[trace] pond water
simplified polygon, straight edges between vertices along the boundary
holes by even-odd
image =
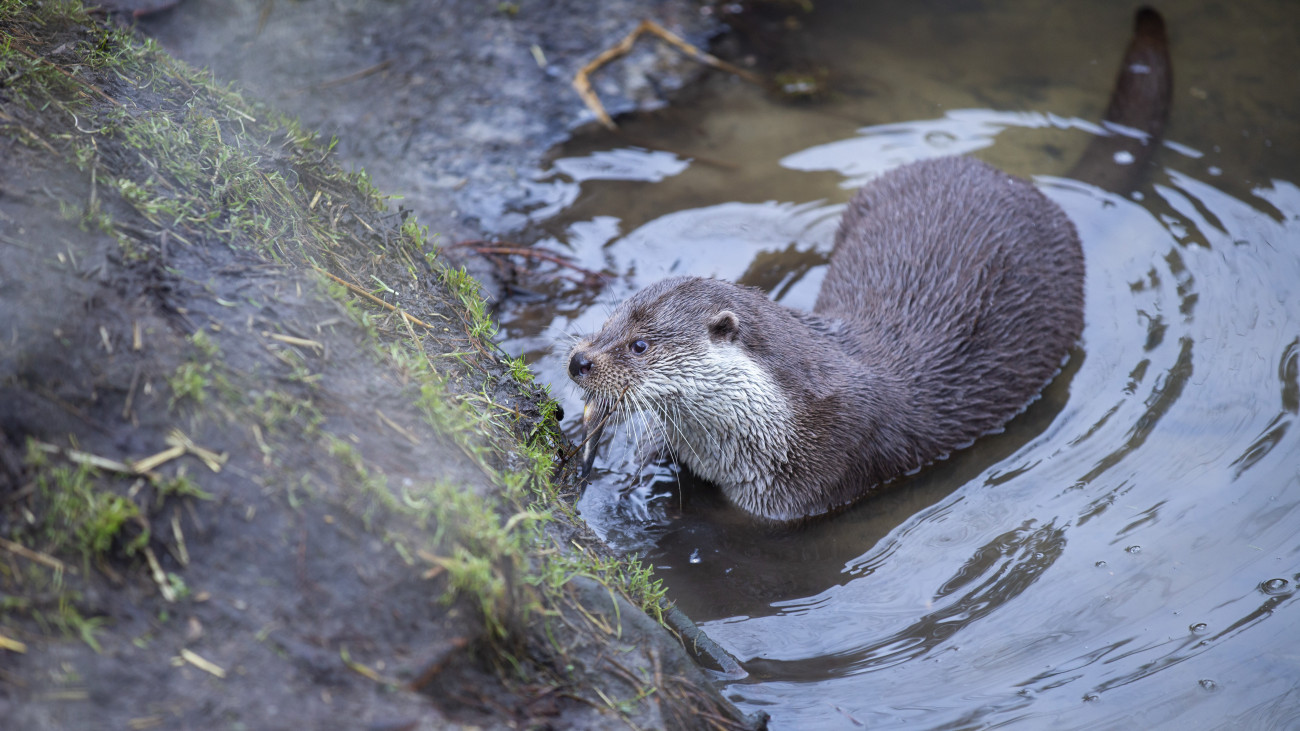
[[[958,12],[941,3],[818,2],[811,14],[798,14],[784,41],[829,87],[815,103],[791,104],[729,77],[712,76],[687,104],[624,122],[619,134],[593,133],[567,144],[536,183],[535,240],[613,277],[600,293],[557,281],[537,299],[509,303],[502,315],[507,350],[524,354],[566,407],[574,433],[582,402],[566,378],[564,356],[573,335],[596,330],[618,300],[665,275],[683,273],[729,278],[762,287],[784,304],[812,306],[838,216],[854,187],[901,163],[935,155],[971,154],[1033,180],[1072,217],[1082,234],[1088,269],[1085,334],[1061,375],[1008,429],[884,489],[845,513],[798,528],[755,527],[711,490],[663,464],[642,464],[627,428],[608,438],[581,507],[588,521],[614,546],[645,555],[668,585],[670,597],[743,663],[747,677],[718,679],[728,696],[746,710],[767,710],[775,728],[937,727],[1110,728],[1300,727],[1300,428],[1300,121],[1300,4],[1184,2],[1166,12],[1175,69],[1175,101],[1158,168],[1136,194],[1121,197],[1062,177],[1093,135],[1129,32],[1131,6],[1121,3],[986,2]]]

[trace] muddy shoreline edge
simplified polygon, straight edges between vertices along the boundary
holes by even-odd
[[[411,728],[468,726],[743,728],[761,721],[741,717],[643,608],[659,613],[663,590],[644,567],[605,555],[572,510],[572,477],[551,482],[562,445],[552,403],[520,363],[491,346],[492,324],[472,279],[443,263],[418,217],[390,207],[364,174],[343,172],[322,139],[267,107],[255,104],[78,7],[2,3],[0,9],[7,44],[0,93],[0,162],[8,172],[0,188],[0,313],[8,326],[0,356],[0,538],[0,714],[26,728],[272,726]]]

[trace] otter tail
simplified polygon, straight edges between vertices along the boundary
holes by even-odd
[[[1162,139],[1170,107],[1172,94],[1172,70],[1163,20],[1158,12],[1148,7],[1141,7],[1136,14],[1133,36],[1125,54],[1104,118],[1112,134],[1094,138],[1068,176],[1117,193],[1128,193],[1140,184]]]

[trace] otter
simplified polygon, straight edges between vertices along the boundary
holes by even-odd
[[[914,162],[882,175],[856,192],[841,218],[824,283],[811,313],[776,304],[760,291],[720,280],[686,276],[665,279],[638,292],[619,306],[597,334],[579,341],[569,353],[568,375],[585,391],[586,473],[603,421],[639,411],[657,416],[670,454],[748,513],[773,521],[791,521],[828,512],[853,502],[884,482],[945,456],[1002,426],[1033,400],[1058,371],[1082,333],[1085,266],[1079,236],[1065,213],[1029,182],[974,159],[955,157]],[[1171,84],[1162,20],[1153,10],[1138,11],[1136,29],[1107,112],[1108,122],[1138,124],[1146,139],[1123,136],[1108,147],[1089,148],[1084,157],[1111,157],[1110,165],[1082,162],[1075,170],[1144,166],[1164,124]]]

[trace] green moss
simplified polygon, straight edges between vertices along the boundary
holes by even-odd
[[[219,348],[207,331],[200,329],[191,336],[190,340],[197,352],[199,359],[205,361],[210,361],[218,359],[221,354]]]
[[[177,497],[181,498],[188,497],[201,500],[212,500],[213,496],[201,488],[195,480],[189,477],[183,464],[173,477],[160,479],[156,485],[160,497],[164,500],[169,497]]]
[[[438,528],[434,544],[450,545],[450,555],[434,556],[435,563],[447,571],[453,592],[467,593],[476,599],[493,632],[499,637],[506,636],[508,627],[522,616],[538,607],[536,600],[529,600],[511,588],[528,564],[528,557],[536,539],[536,527],[549,518],[545,513],[532,510],[523,510],[503,520],[498,505],[489,499],[447,483],[434,485],[430,496],[436,515]]]
[[[248,393],[248,411],[254,422],[260,424],[268,433],[292,427],[305,437],[314,438],[325,418],[310,397],[296,397],[281,391],[265,391],[253,390]]]
[[[302,354],[294,349],[284,349],[273,352],[276,358],[289,367],[289,373],[283,377],[293,383],[298,383],[306,385],[313,385],[321,379],[322,374],[313,372]]]
[[[167,380],[172,393],[169,400],[169,408],[174,408],[179,403],[188,402],[197,407],[203,406],[207,400],[210,387],[215,386],[227,401],[236,401],[243,396],[232,384],[222,371],[222,355],[219,347],[207,331],[200,329],[189,338],[193,351],[189,360],[179,365]]]
[[[212,363],[202,363],[186,362],[178,366],[172,375],[167,379],[172,392],[169,402],[169,407],[173,407],[177,404],[188,400],[199,407],[205,403],[208,388],[211,383]]]
[[[44,620],[56,627],[66,635],[81,639],[97,653],[103,651],[94,633],[107,621],[102,617],[83,617],[78,607],[80,596],[73,592],[59,593],[57,611],[51,615],[38,614],[38,621]]]
[[[490,342],[495,336],[497,331],[495,325],[487,311],[487,304],[481,297],[478,284],[463,268],[444,267],[440,273],[441,281],[460,301],[467,311],[467,330],[470,337]]]
[[[104,618],[83,616],[80,606],[83,597],[79,593],[66,587],[62,572],[30,562],[20,576],[9,576],[7,569],[16,568],[11,564],[0,570],[0,575],[9,582],[24,587],[27,596],[6,595],[0,598],[0,620],[9,620],[12,615],[30,616],[48,634],[58,633],[83,641],[97,653],[102,649],[95,635],[96,631],[105,623]]]
[[[521,356],[506,361],[511,376],[514,380],[523,385],[531,385],[534,381],[534,376]]]
[[[27,464],[34,474],[36,489],[44,507],[37,521],[35,538],[46,552],[55,553],[68,549],[76,551],[87,564],[91,559],[105,556],[117,545],[125,555],[131,555],[148,543],[149,533],[145,528],[133,537],[126,536],[124,529],[128,523],[141,524],[139,507],[129,499],[99,486],[103,479],[98,470],[88,465],[52,464],[33,441],[28,448]]]
[[[544,570],[531,577],[531,581],[538,582],[554,592],[577,576],[584,576],[607,586],[621,591],[631,599],[634,604],[663,624],[663,611],[667,604],[666,589],[661,580],[655,577],[653,568],[634,558],[620,558],[584,553],[580,554],[557,554],[546,562]]]

